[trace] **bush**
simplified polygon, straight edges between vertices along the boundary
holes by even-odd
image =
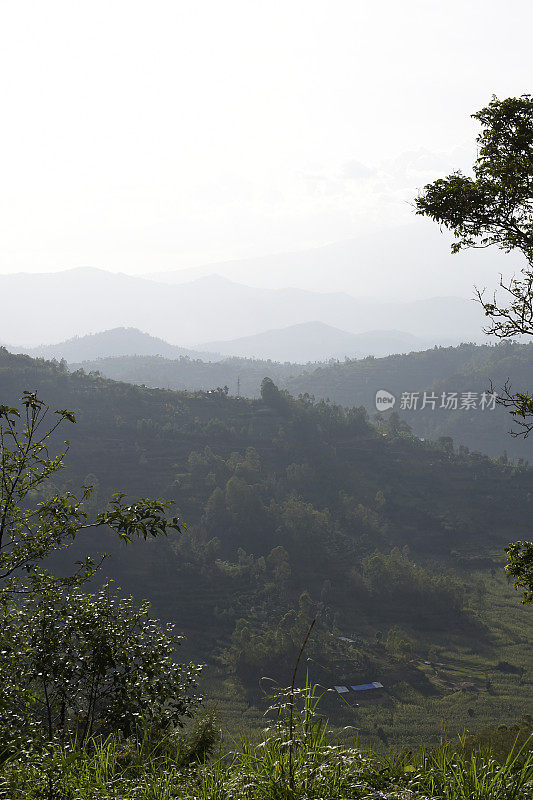
[[[180,531],[178,520],[165,517],[171,503],[146,499],[126,504],[123,495],[113,495],[106,510],[89,522],[86,509],[93,488],[84,485],[81,499],[70,493],[46,495],[48,480],[63,467],[65,452],[51,459],[48,449],[54,433],[65,422],[75,423],[75,416],[67,410],[55,411],[55,422],[46,430],[42,424],[50,410],[33,393],[25,392],[22,399],[23,410],[0,405],[0,753],[4,757],[40,738],[63,741],[71,735],[83,743],[98,734],[118,733],[128,736],[137,732],[142,721],[163,730],[181,724],[182,718],[191,715],[199,699],[194,693],[199,667],[177,665],[174,657],[179,638],[174,636],[172,626],[162,627],[148,616],[149,603],[136,606],[131,598],[120,600],[107,586],[93,594],[81,591],[99,567],[89,558],[69,577],[55,578],[43,567],[44,559],[69,545],[82,529],[108,526],[127,542],[133,538],[165,535],[169,529]],[[30,507],[38,496],[48,498]]]
[[[181,665],[174,662],[175,648],[179,642],[170,625],[164,629],[148,616],[149,604],[135,605],[131,598],[120,599],[111,593],[108,585],[94,594],[86,594],[77,588],[67,592],[50,578],[37,594],[30,596],[14,611],[10,611],[9,627],[10,633],[9,657],[0,662],[0,680],[5,692],[0,729],[5,739],[28,730],[28,723],[48,738],[74,736],[83,741],[96,735],[117,732],[129,737],[148,720],[162,730],[181,723],[182,718],[191,715],[200,699],[194,694],[199,667]],[[3,631],[9,628],[4,617]]]

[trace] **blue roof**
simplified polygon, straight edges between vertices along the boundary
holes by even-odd
[[[351,687],[353,691],[360,691],[369,690],[377,688],[374,683],[368,683],[366,684],[356,685],[352,685]]]

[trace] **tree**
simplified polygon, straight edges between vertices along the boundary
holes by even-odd
[[[471,116],[481,123],[482,129],[477,138],[478,156],[473,168],[473,177],[465,176],[459,170],[426,186],[415,201],[416,213],[429,217],[454,233],[455,240],[451,252],[456,253],[465,248],[486,248],[494,245],[506,252],[517,251],[522,254],[526,263],[519,274],[506,283],[500,276],[500,284],[505,300],[499,299],[495,293],[487,300],[484,290],[475,290],[489,322],[486,332],[503,339],[525,334],[533,336],[533,96],[527,95],[501,100],[494,96],[489,105]],[[533,543],[519,541],[509,545],[507,572],[515,579],[514,586],[522,592],[524,602],[533,603]],[[526,391],[513,392],[508,382],[499,400],[500,404],[508,408],[521,429],[513,434],[527,436],[533,428],[533,393]]]
[[[518,98],[498,99],[494,97],[487,107],[472,115],[483,127],[477,138],[478,156],[473,168],[473,177],[465,176],[459,171],[425,186],[422,192],[415,200],[416,212],[432,219],[454,233],[455,241],[451,247],[453,254],[467,248],[485,248],[495,245],[506,253],[517,251],[524,256],[526,263],[519,274],[506,283],[500,276],[500,286],[506,299],[498,299],[495,293],[487,299],[484,290],[475,290],[489,322],[485,332],[503,339],[521,335],[533,335],[533,96],[523,95]],[[509,408],[520,428],[521,435],[527,436],[533,428],[533,394],[526,392],[513,392],[507,383],[499,403]]]
[[[31,592],[10,609],[9,658],[0,660],[0,684],[3,688],[2,731],[12,740],[33,726],[49,739],[71,735],[84,742],[96,735],[120,731],[126,736],[138,733],[144,724],[168,731],[169,726],[180,726],[182,718],[191,715],[200,699],[194,693],[199,667],[176,663],[173,656],[181,638],[174,635],[172,624],[164,628],[149,617],[149,603],[135,604],[132,598],[118,598],[107,584],[96,593],[86,593],[77,588],[65,590],[56,580],[50,578],[41,584],[40,590]]]
[[[278,411],[287,411],[290,404],[289,394],[285,391],[280,391],[271,379],[267,377],[262,379],[260,390],[261,398],[266,405]]]
[[[24,392],[22,403],[24,408],[22,419],[19,409],[0,404],[0,585],[2,593],[20,591],[20,575],[25,574],[26,580],[37,579],[43,574],[42,561],[52,552],[68,546],[80,532],[104,526],[112,528],[123,541],[130,542],[134,538],[167,535],[170,530],[181,531],[179,519],[166,517],[173,503],[143,498],[133,503],[126,502],[124,494],[116,494],[111,497],[106,510],[96,515],[92,521],[88,520],[84,507],[92,493],[92,486],[83,486],[80,498],[69,492],[49,496],[32,509],[26,503],[43,492],[47,481],[52,475],[65,467],[64,460],[69,448],[69,442],[65,441],[65,450],[54,457],[50,457],[49,448],[59,427],[66,422],[76,423],[74,414],[66,410],[53,411],[54,421],[47,430],[41,431],[51,410],[34,393]],[[89,558],[73,575],[62,580],[63,585],[82,585],[98,568]]]
[[[473,167],[474,177],[465,176],[460,171],[427,185],[415,201],[417,213],[428,216],[452,231],[457,241],[451,246],[454,253],[466,248],[486,248],[494,244],[507,252],[517,249],[524,255],[528,263],[526,270],[530,273],[533,268],[533,209],[532,205],[533,173],[533,97],[523,94],[520,98],[509,98],[501,101],[494,97],[487,107],[471,116],[482,123],[482,132],[477,136],[478,157]],[[521,295],[528,312],[527,321],[531,326],[531,295]],[[509,335],[508,329],[495,327],[504,338]],[[499,318],[488,304],[489,316]],[[520,321],[516,316],[512,325],[520,327]]]
[[[171,502],[143,499],[128,504],[123,495],[113,495],[106,509],[89,520],[85,509],[93,488],[85,485],[79,498],[69,492],[47,495],[47,480],[63,467],[68,444],[61,454],[51,458],[49,451],[63,423],[75,423],[75,416],[67,410],[52,411],[33,393],[25,392],[22,399],[23,410],[0,405],[0,651],[0,709],[2,746],[39,732],[50,737],[72,733],[84,739],[99,731],[121,730],[130,735],[146,712],[162,725],[179,724],[182,715],[190,715],[198,699],[193,695],[198,668],[181,666],[174,661],[176,637],[148,617],[148,605],[135,606],[132,600],[120,600],[106,588],[93,594],[80,591],[100,566],[89,557],[68,577],[57,578],[44,567],[44,559],[70,544],[82,531],[107,525],[127,542],[138,536],[145,538],[182,530],[177,517],[167,517]]]

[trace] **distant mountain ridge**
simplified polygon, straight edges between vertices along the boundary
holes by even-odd
[[[431,222],[418,218],[409,224],[368,233],[354,238],[299,250],[209,263],[201,266],[151,274],[151,279],[175,285],[217,273],[233,281],[248,283],[270,289],[292,286],[320,292],[346,292],[356,297],[393,298],[418,298],[447,293],[472,297],[474,285],[497,284],[499,274],[517,271],[521,266],[519,258],[490,249],[483,252],[472,250],[451,256],[450,250],[451,234],[441,232]]]
[[[90,268],[80,268],[58,273],[0,275],[0,295],[3,299],[0,340],[22,344],[27,348],[113,328],[138,328],[181,347],[196,349],[201,342],[228,340],[259,334],[265,331],[316,321],[355,334],[378,329],[401,330],[435,344],[482,340],[483,315],[477,303],[458,297],[437,297],[409,302],[376,302],[361,300],[342,292],[319,293],[300,289],[260,289],[231,281],[219,276],[209,276],[186,284],[171,286],[142,278]]]
[[[127,328],[121,327],[84,336],[77,336],[58,344],[43,345],[31,348],[19,348],[7,347],[10,351],[16,350],[31,356],[59,360],[64,359],[69,362],[74,362],[105,358],[135,355],[142,356],[161,356],[171,359],[183,357],[200,358],[207,360],[216,360],[221,357],[216,353],[196,351],[170,344],[162,339],[143,332],[136,328]]]
[[[27,354],[33,357],[59,360],[64,359],[69,363],[92,362],[99,359],[137,356],[142,357],[160,356],[168,360],[187,358],[211,362],[216,362],[232,358],[297,364],[318,364],[332,359],[361,358],[370,355],[377,357],[423,350],[433,343],[402,331],[370,331],[359,334],[353,334],[317,321],[313,321],[237,339],[206,343],[201,350],[181,347],[132,327],[122,327],[83,336],[76,336],[63,342],[42,345],[30,348],[4,344],[9,351]]]
[[[304,363],[366,356],[370,355],[379,356],[425,349],[429,343],[424,339],[402,331],[375,330],[357,334],[350,333],[318,321],[312,321],[295,325],[280,329],[269,330],[262,333],[229,341],[221,341],[205,343],[204,348],[230,356],[243,357],[283,362]]]

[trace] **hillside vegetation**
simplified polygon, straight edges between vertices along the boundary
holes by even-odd
[[[208,390],[227,387],[229,395],[251,398],[259,398],[262,379],[267,376],[282,387],[289,378],[314,369],[319,365],[313,364],[306,365],[290,363],[282,363],[245,358],[229,357],[222,360],[207,362],[203,360],[184,357],[173,359],[150,356],[125,356],[85,361],[69,364],[69,368],[73,371],[81,369],[87,372],[99,373],[104,377],[150,387],[186,391]]]
[[[513,421],[502,407],[483,411],[479,406],[481,395],[492,387],[498,394],[511,376],[515,386],[528,386],[532,375],[533,345],[504,342],[495,346],[466,344],[455,347],[439,347],[424,351],[378,358],[355,359],[321,364],[298,365],[234,358],[212,363],[185,358],[173,359],[137,356],[103,359],[73,365],[73,370],[82,367],[87,371],[97,371],[109,378],[155,387],[185,390],[206,390],[227,386],[230,395],[259,398],[262,378],[267,376],[294,396],[309,395],[317,400],[328,400],[343,407],[364,406],[372,419],[376,413],[375,397],[378,390],[384,389],[396,396],[395,412],[412,427],[414,434],[424,438],[452,437],[456,443],[495,457],[505,454],[514,459],[530,460],[533,454],[533,440],[515,439],[508,435]],[[477,398],[476,408],[461,408],[461,397],[469,392]],[[441,408],[443,395],[457,395],[457,409]],[[417,408],[401,407],[404,395],[418,394]],[[423,407],[424,392],[437,400]]]
[[[244,736],[225,758],[214,750],[213,739],[207,736],[205,723],[196,725],[187,737],[181,737],[177,746],[126,741],[111,737],[89,749],[54,748],[48,755],[27,763],[21,760],[7,761],[0,770],[0,790],[12,800],[40,800],[44,797],[75,797],[80,800],[192,800],[331,800],[358,798],[362,800],[455,800],[461,798],[476,800],[530,800],[533,775],[533,760],[529,750],[530,722],[505,727],[501,734],[514,737],[515,747],[499,762],[488,752],[471,751],[470,736],[454,746],[443,745],[433,750],[380,757],[361,750],[356,741],[347,746],[335,741],[323,720],[314,716],[308,708],[292,727],[284,717],[268,727],[259,741]]]
[[[502,342],[494,346],[463,344],[458,347],[436,348],[421,352],[376,359],[369,358],[322,366],[309,374],[291,377],[285,385],[295,395],[304,392],[346,406],[363,405],[368,409],[375,409],[376,390],[385,389],[396,396],[395,409],[419,436],[435,439],[441,436],[450,436],[459,444],[498,457],[506,451],[515,459],[529,459],[533,453],[531,440],[513,439],[509,434],[513,422],[509,415],[501,406],[490,412],[480,410],[479,403],[482,393],[492,389],[499,394],[509,379],[514,387],[526,387],[531,384],[533,372],[533,344],[519,344],[512,342]],[[455,393],[459,400],[457,409],[441,409],[443,394]],[[402,407],[401,399],[404,394],[418,393],[417,409]],[[461,408],[461,396],[469,392],[477,397],[476,408]],[[435,409],[429,404],[423,409],[423,393],[436,397]]]
[[[373,427],[363,407],[347,410],[324,402],[296,401],[265,379],[260,400],[232,399],[223,392],[176,392],[148,389],[84,374],[69,374],[59,365],[1,351],[0,356],[0,390],[5,401],[12,404],[27,385],[36,389],[52,406],[73,409],[79,420],[72,433],[66,489],[87,482],[96,484],[102,497],[116,491],[175,499],[188,528],[186,534],[125,549],[104,536],[87,544],[111,552],[108,571],[126,590],[151,598],[159,615],[175,622],[188,637],[186,656],[209,663],[206,687],[218,697],[229,725],[260,725],[261,679],[264,674],[285,683],[310,620],[319,619],[309,647],[313,678],[327,686],[382,681],[388,694],[385,704],[358,709],[329,694],[324,703],[335,724],[355,724],[363,736],[379,743],[437,739],[443,718],[451,730],[459,730],[475,717],[479,723],[521,714],[530,698],[529,616],[503,578],[503,547],[509,539],[528,538],[531,512],[531,470],[437,443],[422,442],[401,425]]]

